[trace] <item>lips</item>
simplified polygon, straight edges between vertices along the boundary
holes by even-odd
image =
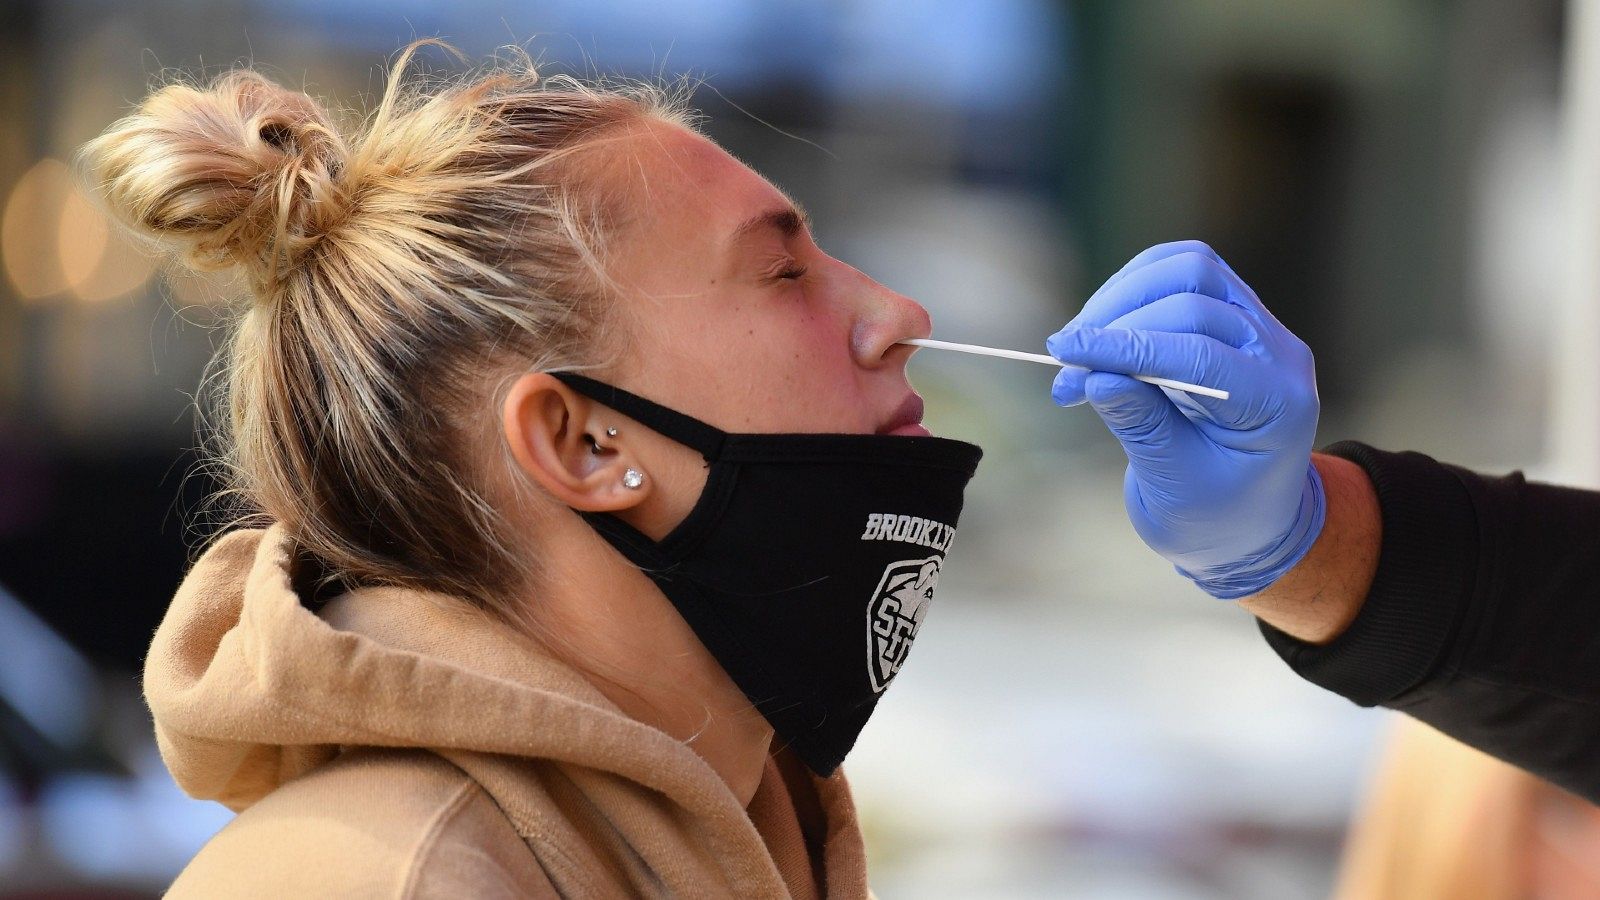
[[[931,433],[921,423],[924,411],[924,401],[920,396],[913,392],[903,400],[877,433],[890,435],[927,436]]]

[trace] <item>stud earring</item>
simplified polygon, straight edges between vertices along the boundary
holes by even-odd
[[[636,490],[642,487],[645,477],[643,473],[636,469],[630,467],[625,470],[621,480],[624,487],[631,490]]]

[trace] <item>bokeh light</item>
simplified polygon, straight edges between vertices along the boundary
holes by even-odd
[[[64,294],[86,302],[99,302],[128,294],[143,285],[155,268],[150,254],[143,252],[109,222],[105,214],[83,194],[65,163],[52,157],[38,161],[13,187],[0,220],[0,252],[9,281],[21,296],[36,301]]]
[[[69,171],[64,163],[51,157],[36,162],[16,183],[7,198],[0,224],[0,249],[8,279],[19,295],[27,299],[36,300],[63,292],[68,288],[68,280],[58,255],[60,222],[72,189]]]
[[[123,229],[113,228],[106,215],[75,186],[65,200],[58,231],[58,250],[60,262],[71,292],[79,300],[90,302],[105,301],[128,294],[143,285],[154,271],[154,257],[134,244]]]

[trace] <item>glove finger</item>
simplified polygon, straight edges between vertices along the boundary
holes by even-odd
[[[1244,310],[1234,304],[1202,294],[1184,293],[1166,297],[1127,313],[1112,322],[1108,327],[1120,329],[1202,334],[1236,348],[1241,348],[1258,338],[1256,321]]]
[[[1121,443],[1134,467],[1147,467],[1151,462],[1169,458],[1171,448],[1193,427],[1175,407],[1160,389],[1122,375],[1103,372],[1091,372],[1085,380],[1085,392],[1089,403]]]
[[[1124,329],[1203,334],[1235,347],[1242,347],[1256,338],[1255,327],[1247,313],[1233,305],[1202,294],[1176,294],[1136,309],[1116,320],[1111,327]],[[1051,395],[1053,402],[1062,407],[1071,407],[1084,402],[1084,382],[1089,370],[1066,366],[1053,380]],[[1054,356],[1056,343],[1064,338],[1065,331],[1047,339],[1046,347]]]
[[[1130,274],[1151,264],[1173,256],[1185,253],[1197,253],[1209,255],[1220,263],[1221,260],[1209,246],[1198,240],[1184,240],[1153,245],[1136,255],[1120,269],[1106,280],[1093,296],[1096,296],[1117,284]]]
[[[1205,334],[1084,327],[1065,332],[1052,343],[1052,354],[1063,362],[1100,372],[1162,377],[1230,391],[1229,400],[1191,395],[1185,400],[1191,411],[1202,411],[1215,422],[1231,427],[1249,427],[1267,410],[1255,357]]]
[[[1090,374],[1090,370],[1074,367],[1063,367],[1056,376],[1052,384],[1051,395],[1053,402],[1062,407],[1070,407],[1080,405],[1086,401],[1085,388],[1085,379]]]
[[[1275,326],[1280,329],[1283,327],[1268,309],[1255,292],[1226,262],[1219,259],[1219,264],[1223,270],[1223,276],[1227,286],[1227,294],[1225,298],[1230,302],[1251,312],[1258,321],[1265,325]]]
[[[1065,327],[1087,326],[1104,327],[1131,311],[1175,294],[1196,293],[1227,301],[1233,283],[1224,267],[1207,248],[1206,252],[1184,251],[1162,258],[1124,276],[1115,283],[1104,287],[1093,296]]]

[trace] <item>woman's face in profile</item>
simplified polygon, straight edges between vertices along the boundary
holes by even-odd
[[[631,345],[614,370],[619,383],[727,431],[927,434],[920,426],[921,402],[905,378],[905,362],[913,349],[896,341],[929,335],[931,326],[926,310],[819,249],[802,214],[780,190],[706,138],[674,125],[651,122],[621,144],[613,175],[627,180],[636,213],[619,235],[612,273],[625,290]]]

